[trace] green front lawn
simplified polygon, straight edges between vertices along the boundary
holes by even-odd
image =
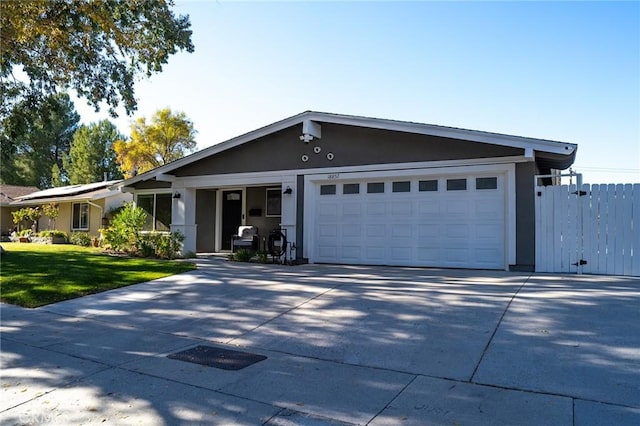
[[[72,245],[50,245],[30,243],[1,243],[2,247],[7,251],[0,259],[0,301],[31,308],[155,279],[195,269],[195,265],[188,262],[110,256],[102,253],[101,249],[88,248]]]

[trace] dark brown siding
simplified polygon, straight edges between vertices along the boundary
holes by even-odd
[[[132,185],[136,190],[149,189],[166,189],[171,188],[171,182],[150,180],[148,181],[143,181],[135,183]]]
[[[522,155],[523,149],[430,136],[324,123],[322,127],[322,138],[306,143],[300,141],[301,125],[295,126],[255,140],[177,169],[171,173],[180,176],[189,176],[313,168],[351,166],[375,164],[449,160]],[[327,160],[327,153],[332,153],[334,157],[332,161]],[[306,162],[300,160],[305,153],[310,159]],[[316,146],[320,147],[320,153],[313,153]]]

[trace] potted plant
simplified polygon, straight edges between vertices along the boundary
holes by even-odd
[[[19,242],[24,243],[29,243],[31,240],[31,231],[30,229],[26,229],[25,230],[21,230],[18,234]]]
[[[68,236],[66,232],[58,230],[46,230],[39,233],[40,238],[47,238],[51,244],[66,244],[68,240]]]

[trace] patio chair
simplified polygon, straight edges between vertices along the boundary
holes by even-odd
[[[259,241],[258,228],[254,226],[239,226],[237,234],[232,236],[231,245],[232,252],[235,253],[238,249],[243,248],[256,252],[258,249]]]

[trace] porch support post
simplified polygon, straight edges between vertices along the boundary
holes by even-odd
[[[172,232],[178,231],[185,236],[182,252],[183,255],[189,252],[196,253],[196,239],[197,233],[195,220],[196,204],[196,188],[174,188],[172,192],[173,196],[172,201],[172,223],[171,228]]]

